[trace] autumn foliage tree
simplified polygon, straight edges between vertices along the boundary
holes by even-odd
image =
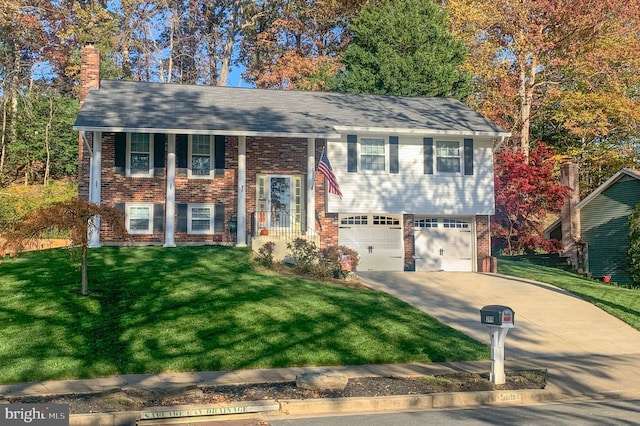
[[[548,214],[559,211],[570,189],[561,185],[554,176],[555,161],[554,151],[542,142],[538,142],[536,147],[530,152],[529,161],[526,163],[524,152],[517,150],[505,150],[495,155],[495,177],[496,211],[491,224],[494,243],[494,247],[510,255],[534,252],[538,250],[553,252],[560,249],[560,243],[556,240],[547,240],[543,238],[543,228]]]
[[[94,230],[94,217],[98,216],[103,224],[109,224],[115,237],[124,239],[127,235],[124,216],[122,212],[116,208],[96,205],[81,198],[75,198],[70,200],[58,202],[46,207],[37,210],[25,217],[4,235],[6,239],[5,246],[18,252],[23,251],[29,241],[40,238],[43,233],[51,230],[55,230],[69,234],[73,245],[79,246],[81,250],[81,295],[88,295],[87,257],[89,245],[89,232]]]
[[[468,71],[473,72],[476,92],[473,101],[479,110],[505,128],[513,131],[513,145],[528,157],[532,126],[535,120],[551,120],[581,145],[596,144],[613,133],[635,131],[640,121],[640,103],[636,94],[640,79],[640,8],[637,2],[625,0],[542,0],[532,1],[510,0],[449,0],[445,3],[452,21],[452,30],[466,40],[469,53],[467,59]]]

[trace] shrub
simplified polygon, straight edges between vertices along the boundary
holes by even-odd
[[[274,261],[274,257],[275,243],[272,241],[267,241],[263,246],[258,249],[258,255],[256,259],[257,263],[265,267],[272,268]]]
[[[294,240],[287,243],[287,247],[290,252],[292,257],[294,260],[294,265],[293,267],[296,272],[304,274],[312,273],[318,263],[318,256],[319,250],[315,243],[312,242],[303,238],[297,238]]]

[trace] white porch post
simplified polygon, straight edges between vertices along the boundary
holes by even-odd
[[[246,136],[238,136],[238,183],[237,190],[238,194],[237,211],[237,240],[236,245],[240,247],[247,247],[247,223],[246,200]]]
[[[175,185],[176,147],[176,134],[169,134],[168,137],[167,164],[167,187],[166,191],[165,220],[165,240],[164,247],[175,247],[175,194]]]
[[[315,138],[307,138],[307,190],[306,207],[307,213],[306,217],[307,225],[307,234],[312,236],[315,232],[315,190],[314,186],[315,180]]]
[[[101,201],[101,142],[102,132],[93,132],[93,148],[90,160],[89,189],[89,202],[99,205]],[[101,246],[100,239],[100,216],[95,216],[91,219],[91,223],[89,229],[89,248],[96,248]]]

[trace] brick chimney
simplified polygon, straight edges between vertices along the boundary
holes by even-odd
[[[80,105],[82,105],[88,94],[89,90],[99,88],[100,74],[100,55],[99,50],[95,47],[94,43],[88,43],[81,49],[81,60],[80,83]]]
[[[580,202],[579,189],[579,171],[578,166],[570,161],[566,161],[560,165],[561,184],[570,188],[570,192],[563,205],[560,213],[562,233],[563,256],[567,257],[572,266],[577,269],[578,267],[578,256],[576,246],[576,242],[581,239],[581,226],[579,213],[575,207]]]
[[[99,88],[100,72],[100,55],[98,50],[93,43],[87,43],[81,50],[81,59],[80,82],[79,93],[80,107],[83,104],[90,90]],[[78,188],[80,197],[89,200],[90,155],[86,155],[86,149],[93,145],[94,132],[80,132],[78,136]]]

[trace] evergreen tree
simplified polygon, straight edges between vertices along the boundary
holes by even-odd
[[[455,38],[447,29],[447,18],[441,7],[432,1],[418,0],[383,0],[367,4],[349,26],[353,38],[342,57],[344,71],[333,83],[333,90],[355,93],[366,93],[408,96],[431,96],[464,98],[470,94],[470,75],[461,71],[460,67],[465,59],[466,51],[463,42]]]

